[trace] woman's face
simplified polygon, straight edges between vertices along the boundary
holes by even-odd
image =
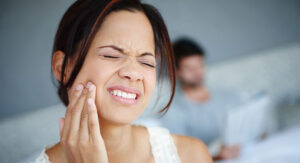
[[[80,83],[87,83],[88,80],[95,84],[97,89],[96,98],[96,104],[100,119],[116,123],[129,123],[136,119],[144,110],[150,98],[155,87],[156,79],[156,75],[155,44],[153,31],[150,23],[146,16],[141,12],[117,11],[109,14],[105,19],[93,40],[82,67],[74,82],[73,87]]]

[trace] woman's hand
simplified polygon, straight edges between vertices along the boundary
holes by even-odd
[[[96,105],[95,106],[96,86],[89,81],[84,89],[84,85],[77,85],[75,89],[71,91],[70,102],[67,108],[65,118],[60,119],[60,141],[62,145],[66,155],[68,162],[73,163],[108,163],[107,153],[106,151],[104,142],[101,135]]]

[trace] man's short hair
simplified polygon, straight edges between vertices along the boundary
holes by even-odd
[[[205,57],[205,55],[204,51],[200,45],[199,45],[194,41],[188,38],[181,38],[173,42],[173,47],[175,58],[175,63],[177,68],[179,68],[179,63],[182,58],[194,55],[198,55],[202,57]]]

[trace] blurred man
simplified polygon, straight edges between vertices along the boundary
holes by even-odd
[[[204,61],[205,54],[203,49],[191,40],[184,38],[178,40],[173,44],[175,56],[178,80],[179,80],[179,85],[176,89],[174,100],[167,114],[161,119],[162,125],[170,129],[173,133],[197,137],[209,146],[211,154],[213,155],[215,159],[228,159],[237,157],[239,154],[239,146],[225,146],[220,143],[219,139],[221,135],[223,114],[229,109],[237,105],[238,103],[238,97],[231,92],[220,90],[209,89],[204,83],[205,66]]]

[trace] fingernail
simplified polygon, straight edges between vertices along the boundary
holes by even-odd
[[[86,85],[87,89],[88,88],[93,84],[90,82],[88,82]]]
[[[80,91],[80,90],[84,89],[83,88],[82,84],[79,84],[76,86],[76,90]]]
[[[94,85],[90,82],[88,82],[86,86],[89,90],[90,91],[92,91],[94,87]]]
[[[88,98],[87,102],[89,106],[92,106],[93,100],[90,98]]]

